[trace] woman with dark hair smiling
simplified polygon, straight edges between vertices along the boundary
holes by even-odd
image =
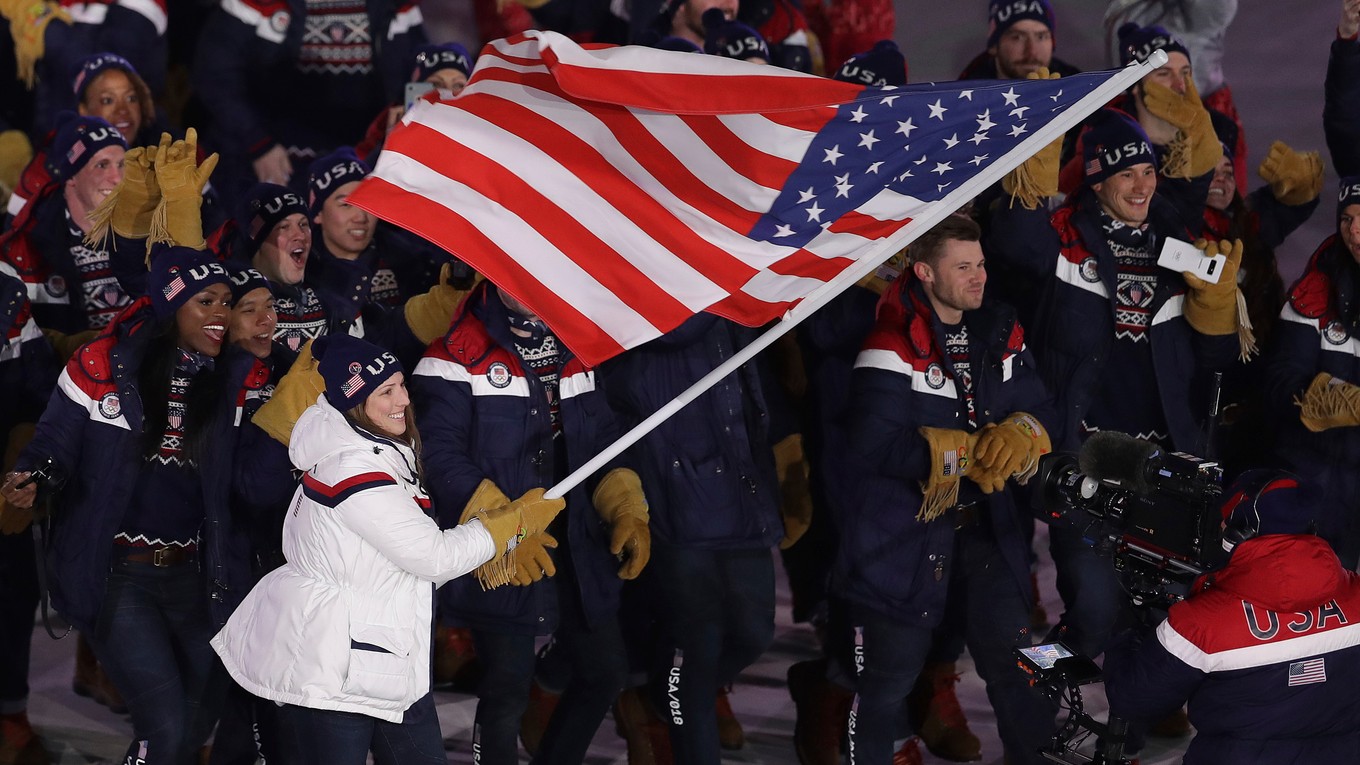
[[[134,738],[126,756],[149,765],[188,762],[213,729],[224,679],[208,640],[249,586],[249,573],[228,508],[234,437],[233,394],[255,359],[244,352],[221,356],[232,299],[228,271],[204,252],[172,246],[155,254],[148,293],[126,309],[92,342],[78,349],[67,365],[33,439],[0,488],[9,504],[31,507],[40,486],[27,482],[30,471],[46,462],[70,480],[58,496],[48,559],[53,605],[92,640],[95,651],[132,712]]]

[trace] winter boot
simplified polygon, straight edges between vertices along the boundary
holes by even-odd
[[[849,711],[854,699],[854,693],[826,680],[827,659],[817,659],[791,664],[787,673],[788,688],[796,708],[794,743],[800,765],[839,765],[841,758],[841,743],[846,733]]]
[[[522,744],[531,757],[537,754],[544,733],[561,697],[546,690],[535,680],[531,685],[529,696],[529,702],[521,721],[520,736]]]
[[[90,698],[116,714],[128,714],[128,709],[122,697],[98,661],[91,646],[83,634],[78,633],[75,669],[72,684],[72,690],[76,695]]]
[[[32,727],[24,711],[12,714],[0,715],[0,765],[50,765],[51,761],[40,739]]]
[[[667,726],[657,715],[645,696],[644,688],[626,688],[620,695],[613,708],[616,732],[627,741],[628,765],[674,765]]]
[[[720,747],[725,750],[740,750],[744,745],[744,732],[740,722],[735,716],[730,704],[728,697],[731,692],[731,686],[719,688],[715,702],[715,706]]]
[[[893,755],[892,765],[923,765],[923,758],[920,752],[919,747],[920,737],[913,736],[907,739],[899,750]]]
[[[936,756],[954,762],[969,762],[982,759],[980,741],[971,731],[955,693],[955,686],[960,678],[952,663],[926,663],[908,699],[908,706],[915,729],[928,750]]]

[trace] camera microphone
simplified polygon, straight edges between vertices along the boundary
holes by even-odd
[[[1139,495],[1149,494],[1154,489],[1148,480],[1148,473],[1155,474],[1162,453],[1155,444],[1115,431],[1098,431],[1090,436],[1081,447],[1078,456],[1079,470],[1092,478],[1117,482]]]

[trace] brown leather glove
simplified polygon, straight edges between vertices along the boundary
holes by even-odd
[[[36,83],[36,63],[45,55],[45,32],[48,25],[56,20],[68,25],[73,24],[70,12],[53,0],[3,0],[0,4],[0,15],[8,20],[13,42],[17,68],[17,76],[31,91]]]
[[[1033,155],[1003,178],[1003,190],[1011,195],[1011,204],[1018,200],[1025,209],[1032,210],[1037,209],[1042,199],[1055,196],[1059,193],[1060,155],[1064,136],[1059,137]],[[1058,79],[1060,75],[1043,67],[1027,75],[1027,79]]]
[[[973,461],[972,452],[977,437],[962,430],[926,427],[921,427],[918,431],[926,441],[931,462],[929,475],[921,485],[923,495],[922,506],[916,517],[919,521],[928,522],[942,515],[958,503],[959,481],[968,471]]]
[[[636,578],[649,560],[651,543],[648,506],[637,474],[632,469],[616,468],[602,478],[591,499],[601,518],[611,526],[610,552],[624,562],[618,572],[619,579],[630,580]]]
[[[187,129],[184,139],[172,142],[169,133],[162,134],[155,162],[155,172],[162,198],[152,217],[148,244],[162,242],[202,250],[206,245],[203,235],[201,219],[202,192],[220,157],[215,152],[198,164],[196,131],[193,127]]]
[[[34,156],[32,146],[26,134],[22,130],[11,129],[0,131],[0,187],[11,190],[17,188],[22,173]]]
[[[1295,397],[1294,403],[1300,407],[1300,420],[1311,432],[1320,432],[1339,427],[1352,427],[1360,425],[1360,387],[1334,377],[1324,371],[1317,374],[1301,397]]]
[[[546,532],[538,532],[522,539],[511,553],[514,561],[511,583],[516,586],[528,586],[544,578],[554,576],[557,570],[547,548],[556,548],[558,544],[557,540]]]
[[[1282,204],[1292,206],[1302,205],[1311,202],[1320,195],[1323,181],[1323,168],[1318,151],[1298,153],[1284,143],[1277,140],[1270,146],[1267,156],[1258,168],[1259,176],[1270,185],[1272,195]]]
[[[325,392],[325,383],[319,372],[319,363],[312,358],[312,341],[308,341],[303,347],[290,369],[279,382],[270,400],[263,404],[253,417],[251,421],[284,446],[288,447],[292,430],[301,414]]]
[[[404,308],[404,318],[413,335],[423,344],[427,345],[448,332],[455,310],[464,298],[471,290],[460,290],[450,285],[451,264],[446,263],[442,266],[437,283],[424,294],[414,296],[407,301]],[[473,284],[481,281],[482,277],[479,273],[475,278]]]
[[[544,499],[545,489],[534,488],[512,502],[490,479],[483,479],[464,508],[460,522],[464,523],[476,517],[491,535],[495,552],[492,559],[478,567],[476,575],[484,590],[512,583],[516,575],[518,561],[513,553],[521,541],[533,535],[543,532],[565,505],[564,499]]]
[[[1202,103],[1192,78],[1187,78],[1185,92],[1179,94],[1163,85],[1145,80],[1142,84],[1144,94],[1143,103],[1149,112],[1177,128],[1179,132],[1168,148],[1168,154],[1162,172],[1169,177],[1194,178],[1214,171],[1223,155],[1222,145],[1212,126],[1210,115]]]
[[[980,430],[974,452],[975,464],[972,470],[989,474],[992,478],[991,486],[995,488],[995,478],[999,477],[1003,483],[1014,476],[1023,485],[1037,470],[1039,457],[1052,451],[1051,440],[1045,428],[1034,416],[1024,412],[1014,412],[993,427]]]
[[[111,231],[124,238],[145,239],[150,232],[152,215],[160,202],[160,192],[154,168],[157,147],[138,147],[126,152],[124,159],[124,174],[121,183],[90,213],[91,227],[84,240],[91,247],[103,247]]]
[[[1184,315],[1193,328],[1205,335],[1227,335],[1237,331],[1237,275],[1243,251],[1242,240],[1225,240],[1214,242],[1199,240],[1194,244],[1208,257],[1223,255],[1227,258],[1217,283],[1210,283],[1189,272],[1182,273],[1190,289],[1184,303]]]

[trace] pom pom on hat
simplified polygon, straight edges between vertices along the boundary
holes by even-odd
[[[404,371],[401,364],[392,353],[364,340],[343,334],[330,334],[316,340],[312,346],[313,357],[319,362],[318,369],[325,383],[325,395],[330,404],[342,413],[363,403],[370,394],[395,373]]]
[[[901,86],[907,84],[907,62],[896,43],[890,40],[880,40],[870,50],[853,55],[838,69],[833,78],[840,81],[873,86]]]

